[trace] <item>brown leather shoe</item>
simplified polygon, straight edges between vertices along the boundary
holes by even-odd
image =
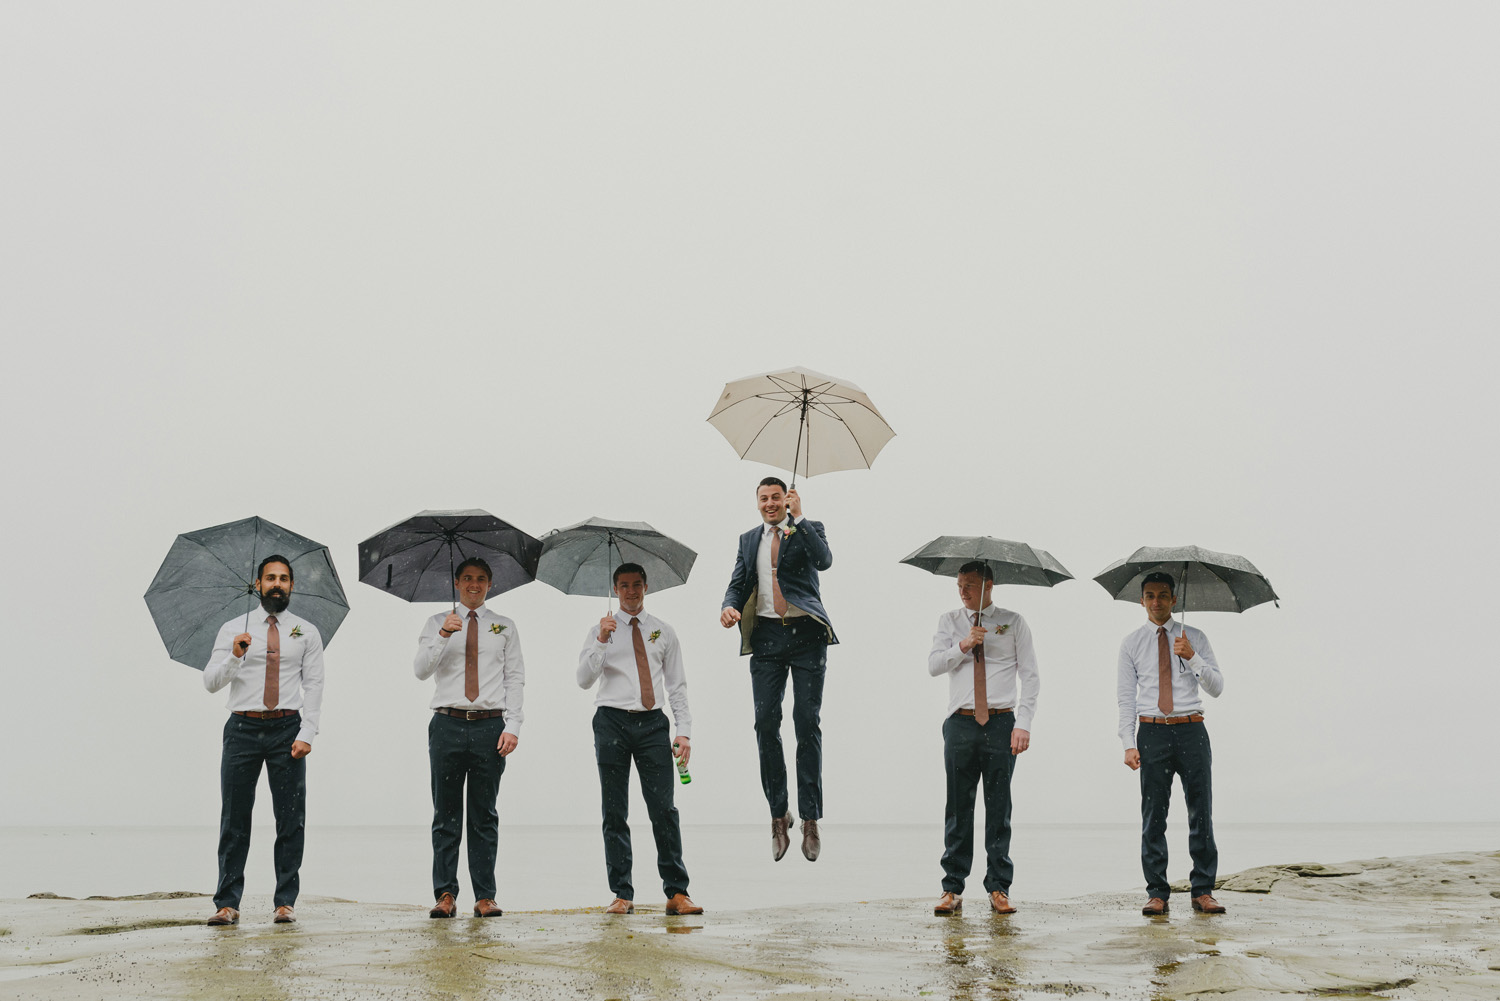
[[[294,923],[296,920],[294,909],[291,905],[284,905],[276,907],[273,923]]]
[[[1000,914],[1010,914],[1016,912],[1016,908],[1009,903],[1007,896],[1003,891],[991,891],[989,895],[990,904],[994,912]]]
[[[616,897],[609,906],[605,909],[605,913],[610,914],[632,914],[634,911],[633,902],[625,899]]]
[[[703,913],[704,909],[696,904],[685,894],[680,893],[673,896],[666,902],[665,911],[666,915],[694,915]]]
[[[237,909],[225,906],[221,908],[205,922],[210,926],[224,926],[237,924],[239,919],[239,913]]]
[[[483,918],[494,917],[503,916],[503,912],[494,899],[484,898],[476,901],[473,911],[474,916]]]
[[[1168,905],[1165,899],[1157,897],[1151,897],[1142,909],[1142,914],[1148,916],[1162,916],[1168,914]]]
[[[1192,906],[1194,911],[1209,914],[1221,914],[1227,910],[1215,900],[1211,894],[1203,894],[1192,898]]]
[[[820,855],[821,844],[817,820],[802,820],[802,830],[803,836],[801,848],[805,858],[809,861],[816,861]]]
[[[934,908],[934,916],[952,916],[962,912],[962,898],[954,893],[944,891]]]
[[[453,918],[456,912],[456,900],[452,893],[444,892],[439,897],[429,914],[430,918]]]
[[[790,846],[790,841],[788,830],[793,821],[792,815],[788,814],[783,817],[773,819],[771,823],[772,833],[771,837],[773,861],[780,861],[786,853]]]

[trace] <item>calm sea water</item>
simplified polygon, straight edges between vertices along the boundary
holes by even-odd
[[[685,826],[685,858],[692,878],[691,895],[706,908],[732,909],[905,897],[936,897],[940,890],[941,827],[937,825],[826,825],[823,829],[823,855],[815,865],[804,861],[795,846],[779,864],[770,860],[768,826]],[[0,828],[0,898],[14,898],[45,891],[67,896],[122,895],[165,890],[213,891],[216,872],[216,830],[208,828],[99,827],[95,828]],[[1500,850],[1500,824],[1222,824],[1217,826],[1221,874],[1263,864],[1336,861],[1450,851]],[[308,830],[301,892],[371,902],[429,903],[431,899],[429,834],[425,827],[318,827]],[[1014,900],[1057,900],[1098,891],[1139,891],[1138,833],[1134,825],[1017,825],[1012,846],[1016,870]],[[500,904],[508,909],[527,910],[607,904],[601,835],[595,827],[503,826],[498,874]],[[634,830],[636,900],[650,902],[660,893],[649,826],[643,817]],[[269,895],[273,886],[270,828],[256,827],[247,872],[247,895]],[[1169,830],[1173,879],[1185,878],[1190,867],[1183,826]],[[460,861],[461,902],[470,898],[468,877]],[[967,892],[981,894],[982,861]]]

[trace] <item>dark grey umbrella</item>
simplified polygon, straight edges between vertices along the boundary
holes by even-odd
[[[956,577],[961,566],[975,560],[983,561],[991,568],[995,584],[1018,584],[1050,587],[1073,576],[1048,552],[1024,543],[990,537],[940,536],[899,561],[939,575]]]
[[[456,608],[455,567],[466,558],[483,558],[493,570],[489,598],[534,580],[542,544],[535,538],[495,516],[478,509],[459,510],[426,510],[359,543],[360,581],[412,602],[427,601],[450,601]]]
[[[536,577],[568,594],[611,597],[613,571],[622,562],[638,563],[645,569],[649,588],[653,592],[680,585],[686,582],[697,555],[694,551],[643,522],[629,522],[590,518],[580,523],[547,533],[542,540],[543,549]]]
[[[315,625],[326,647],[348,612],[348,604],[328,548],[257,516],[177,536],[144,597],[171,660],[202,670],[206,667],[219,628],[232,618],[248,614],[260,604],[253,586],[260,560],[275,553],[289,558],[294,580],[288,609]]]
[[[1211,551],[1195,546],[1176,547],[1142,547],[1127,558],[1115,562],[1093,578],[1115,599],[1135,603],[1140,601],[1142,579],[1151,572],[1164,572],[1174,577],[1177,602],[1173,611],[1213,611],[1238,612],[1278,598],[1267,578],[1245,557]]]

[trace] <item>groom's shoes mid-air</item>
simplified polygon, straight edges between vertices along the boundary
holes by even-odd
[[[789,813],[783,817],[775,818],[771,821],[772,835],[771,833],[773,861],[780,861],[786,853],[790,846],[789,828],[794,820]]]

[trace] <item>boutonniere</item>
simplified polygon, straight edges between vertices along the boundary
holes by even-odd
[[[996,626],[994,631],[996,635],[1003,635],[1010,629],[1010,623],[1002,624]]]
[[[789,524],[783,531],[784,537],[791,537],[797,530],[797,526],[794,524]]]
[[[294,625],[289,635],[293,638],[299,638],[303,635],[299,625]]]
[[[650,643],[655,643],[661,635],[661,630],[658,629],[653,631],[648,638]]]
[[[506,628],[505,625],[498,623],[492,623],[489,628],[491,633],[498,635]]]

